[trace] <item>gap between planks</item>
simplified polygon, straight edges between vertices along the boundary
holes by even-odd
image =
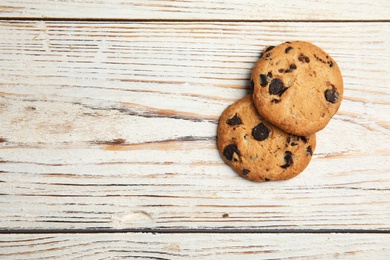
[[[147,23],[164,22],[173,23],[177,22],[192,23],[203,23],[208,22],[212,23],[215,22],[228,23],[232,22],[237,23],[389,23],[390,19],[356,19],[352,20],[344,19],[322,19],[316,20],[294,19],[227,19],[153,19],[146,19],[128,18],[130,19],[122,18],[78,18],[56,17],[11,17],[1,17],[0,21],[37,21],[70,22],[128,22]]]
[[[164,234],[332,234],[330,233],[339,234],[390,234],[390,230],[353,229],[228,229],[230,228],[224,229],[156,229],[145,228],[141,229],[93,229],[95,230],[87,229],[30,229],[8,230],[0,230],[0,234],[72,234],[76,233],[85,234],[112,233],[141,233]]]

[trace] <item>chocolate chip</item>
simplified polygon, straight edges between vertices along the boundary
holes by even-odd
[[[243,169],[242,173],[244,174],[242,175],[246,175],[251,171],[247,169]]]
[[[283,70],[282,68],[278,70],[279,73],[283,73],[284,72],[284,68]]]
[[[281,100],[276,99],[272,99],[271,102],[276,104],[281,102],[279,101]]]
[[[308,142],[309,138],[304,136],[300,136],[299,138],[306,143]]]
[[[283,88],[282,92],[279,94],[280,98],[283,94],[288,88],[284,87],[286,88]]]
[[[290,151],[286,151],[284,155],[284,158],[285,164],[281,166],[281,167],[285,169],[289,167],[293,164],[293,160],[292,153]]]
[[[298,68],[297,67],[295,64],[291,64],[289,68],[290,69],[285,70],[285,73],[290,73],[294,70]]]
[[[295,146],[299,144],[297,142],[293,142],[292,141],[291,146]]]
[[[284,86],[283,82],[280,79],[276,78],[272,80],[269,86],[269,94],[275,95],[279,95],[283,90]]]
[[[306,148],[306,152],[310,154],[312,157],[313,153],[311,146],[309,146]]]
[[[263,74],[260,74],[259,79],[260,77],[260,86],[264,87],[268,84],[268,80],[267,75]]]
[[[317,60],[318,61],[325,64],[326,62],[315,54],[314,55],[314,56]]]
[[[227,160],[231,161],[233,160],[233,156],[235,152],[239,157],[240,155],[240,153],[236,145],[235,144],[231,144],[227,146],[226,146],[223,152],[223,154]]]
[[[241,119],[237,116],[237,112],[234,116],[226,121],[227,124],[233,126],[242,124],[242,123]]]
[[[290,135],[286,140],[287,143],[289,144],[291,140],[291,139]]]
[[[267,77],[272,78],[273,76],[271,71],[267,73]]]
[[[299,61],[309,63],[310,61],[309,57],[306,56],[302,54],[300,54],[298,58]]]
[[[268,138],[270,132],[268,128],[262,123],[261,123],[254,127],[252,131],[252,135],[256,140],[261,141],[262,141]]]
[[[266,48],[264,52],[267,52],[273,49],[275,46],[270,46]]]
[[[285,51],[286,54],[291,50],[294,48],[290,46],[286,48]]]
[[[330,61],[328,62],[329,66],[329,67],[333,67],[333,65],[334,65],[332,61]]]
[[[264,178],[264,180],[267,182],[271,180],[268,178]]]
[[[324,92],[326,100],[331,103],[333,103],[333,104],[338,102],[339,100],[339,94],[334,86],[332,86],[332,89],[328,89]]]

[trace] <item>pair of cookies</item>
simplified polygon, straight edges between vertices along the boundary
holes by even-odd
[[[320,48],[308,42],[295,41],[283,43],[275,47],[271,46],[266,48],[252,70],[253,93],[231,105],[222,113],[218,126],[217,145],[223,160],[244,178],[255,181],[287,180],[301,173],[309,163],[316,145],[316,133],[325,127],[333,116],[338,111],[343,95],[343,82],[340,70],[334,60]]]

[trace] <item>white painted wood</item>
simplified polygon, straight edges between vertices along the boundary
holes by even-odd
[[[347,1],[327,0],[323,1],[303,0],[288,2],[281,0],[268,1],[246,0],[229,0],[225,1],[211,0],[184,1],[168,0],[127,1],[117,0],[90,1],[80,0],[42,0],[38,1],[20,0],[2,0],[0,7],[0,17],[39,18],[102,19],[178,19],[182,20],[207,19],[240,20],[323,20],[369,20],[390,19],[390,6],[389,1],[383,0],[366,1],[362,0]]]
[[[120,259],[127,258],[136,259],[140,258],[151,259],[365,259],[369,258],[378,259],[388,259],[390,255],[390,234],[384,234],[260,234],[161,234],[124,233],[120,234],[4,234],[0,234],[0,259]]]
[[[388,230],[390,226],[390,164],[389,159],[390,91],[386,83],[390,81],[389,23],[296,23],[195,23],[175,22],[169,23],[27,22],[4,22],[0,26],[0,162],[0,229],[80,229],[163,228],[314,229],[355,229]],[[340,65],[345,81],[345,98],[339,112],[324,131],[317,134],[318,145],[312,162],[304,173],[290,181],[258,184],[243,180],[222,162],[215,145],[216,123],[221,112],[230,104],[246,94],[250,70],[264,46],[292,39],[308,40],[328,51]]]

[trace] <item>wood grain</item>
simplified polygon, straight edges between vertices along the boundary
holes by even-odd
[[[296,20],[305,20],[309,21],[326,20],[390,20],[390,15],[389,11],[390,7],[389,1],[383,0],[368,1],[358,0],[351,2],[342,2],[334,0],[319,1],[301,0],[288,3],[281,0],[267,1],[245,0],[229,0],[225,1],[211,0],[183,1],[169,0],[161,1],[157,0],[139,1],[106,0],[102,1],[63,0],[59,1],[47,0],[34,1],[22,0],[3,0],[0,6],[0,17],[34,18],[39,19],[53,18],[58,19],[151,19],[188,20],[258,20],[271,20],[275,21]]]
[[[390,82],[389,23],[333,23],[230,23],[143,22],[135,23],[83,22],[3,21],[0,26],[0,119],[0,229],[102,229],[147,228],[174,229],[180,228],[225,229],[347,229],[390,230],[390,197],[389,157],[390,117],[390,92],[386,82]],[[339,112],[324,131],[317,134],[318,144],[312,162],[304,173],[291,181],[263,184],[251,183],[240,178],[222,162],[215,145],[216,126],[219,115],[227,106],[247,93],[250,70],[265,45],[273,45],[291,39],[309,40],[328,51],[337,61],[344,75],[345,98]]]
[[[122,234],[18,234],[0,234],[0,258],[5,259],[120,259],[126,258],[165,259],[288,259],[364,259],[368,258],[385,259],[390,258],[390,250],[388,246],[390,241],[390,234],[356,234],[352,236],[348,234],[242,234],[235,235],[229,234],[157,234],[126,233]]]

